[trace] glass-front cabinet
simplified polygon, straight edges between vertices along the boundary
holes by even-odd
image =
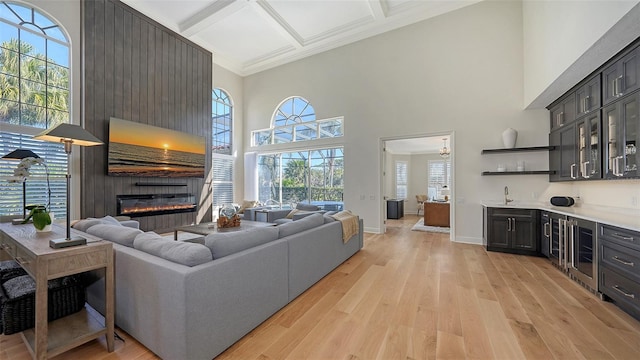
[[[640,137],[639,129],[640,125],[640,113],[639,109],[640,101],[640,93],[636,93],[626,98],[624,98],[608,106],[603,109],[604,127],[604,138],[607,144],[605,151],[605,164],[604,169],[606,178],[638,177],[638,160],[637,147],[639,143]]]
[[[579,166],[577,170],[578,177],[584,179],[594,179],[601,178],[600,143],[599,139],[601,130],[600,111],[589,114],[582,119],[578,120],[577,127],[577,135],[578,141],[577,154],[577,158],[579,162]]]

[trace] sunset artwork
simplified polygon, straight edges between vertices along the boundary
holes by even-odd
[[[111,118],[109,125],[108,174],[115,176],[172,177],[204,177],[205,165],[205,138],[200,136],[115,118]]]

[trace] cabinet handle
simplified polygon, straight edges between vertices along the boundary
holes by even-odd
[[[508,226],[507,231],[510,232],[511,230],[511,218],[507,218],[508,224],[507,224]]]
[[[615,285],[614,284],[613,289],[619,292],[625,296],[630,298],[635,299],[635,295],[631,293],[628,293],[620,288],[619,285]]]
[[[563,252],[565,243],[566,231],[565,233],[566,227],[566,220],[560,219],[558,221],[559,226],[558,251],[558,262],[559,266],[563,267]]]
[[[570,175],[571,179],[576,179],[576,176],[574,175],[574,171],[576,167],[576,164],[575,163],[571,165],[570,170]]]
[[[572,268],[575,268],[575,226],[573,221],[570,221],[568,225],[569,227],[568,231],[570,235],[569,240],[569,244],[571,252],[570,251],[571,259],[570,261]]]
[[[589,111],[590,103],[590,96],[586,96],[584,100],[585,105],[584,106],[584,112],[588,112]]]
[[[623,95],[622,89],[622,85],[621,84],[623,80],[623,75],[620,75],[620,76],[616,78],[616,96],[620,96]]]
[[[516,230],[516,218],[512,218],[513,223],[512,230],[513,231],[515,232]]]
[[[612,259],[618,262],[628,266],[634,267],[634,263],[620,258],[617,256],[613,256]]]
[[[634,237],[630,236],[626,236],[619,233],[612,233],[612,236],[619,238],[623,240],[634,242]]]
[[[545,237],[549,237],[550,235],[550,222],[548,222],[544,224],[544,235]]]
[[[587,161],[583,163],[583,172],[582,176],[587,179],[590,178],[589,172],[588,169],[589,164],[590,166],[590,161]]]
[[[618,157],[614,158],[614,175],[620,177],[624,175],[624,174],[623,170],[621,173],[620,168],[620,160],[623,160],[623,156],[616,156]]]

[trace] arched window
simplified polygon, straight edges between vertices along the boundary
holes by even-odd
[[[275,201],[284,207],[291,206],[298,202],[311,203],[327,210],[341,210],[343,206],[344,176],[344,148],[336,140],[333,147],[318,148],[309,144],[309,148],[301,148],[299,143],[289,151],[282,151],[286,146],[278,146],[278,152],[273,152],[267,146],[264,153],[258,155],[258,193],[259,201],[269,203]],[[315,111],[310,102],[301,97],[295,96],[286,99],[279,104],[273,115],[270,128],[253,132],[253,145],[257,146],[307,141],[308,142],[324,138],[335,138],[343,136],[343,117],[317,120]],[[325,141],[322,146],[327,146]]]
[[[232,101],[229,95],[223,89],[215,88],[212,92],[212,204],[215,214],[215,208],[227,203],[233,203],[233,178],[234,158],[232,150],[233,108]]]
[[[304,141],[326,138],[338,137],[343,136],[343,121],[342,117],[319,120],[316,120],[315,110],[309,101],[299,96],[293,96],[282,101],[274,113],[271,122],[272,128],[252,132],[252,145],[256,146]]]
[[[70,122],[70,44],[61,26],[38,10],[26,5],[5,1],[1,1],[0,9],[0,156],[6,155],[17,149],[29,149],[45,160],[50,179],[49,187],[46,182],[47,172],[43,166],[33,166],[26,183],[26,203],[49,205],[51,211],[55,212],[57,217],[66,217],[66,156],[62,145],[33,140],[32,136],[57,124]],[[0,161],[0,191],[3,195],[3,200],[0,206],[0,215],[22,215],[22,178],[13,177],[18,161]],[[47,196],[47,188],[51,189],[51,196]],[[9,182],[5,180],[15,180],[20,182]]]
[[[232,104],[230,97],[223,89],[215,88],[212,92],[212,124],[213,128],[212,137],[212,150],[214,153],[230,155],[232,154]]]

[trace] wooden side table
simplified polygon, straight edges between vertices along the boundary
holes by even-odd
[[[106,335],[108,352],[112,352],[114,348],[114,281],[112,244],[99,238],[72,230],[72,234],[84,236],[87,240],[87,245],[57,249],[49,248],[49,240],[66,237],[66,229],[58,225],[53,225],[53,231],[46,233],[37,233],[32,224],[16,225],[9,223],[0,223],[0,248],[23,267],[36,281],[35,328],[24,331],[21,336],[35,359],[44,359],[57,355],[101,336]],[[104,324],[85,309],[79,312],[48,323],[48,280],[101,268],[105,268],[105,313]]]

